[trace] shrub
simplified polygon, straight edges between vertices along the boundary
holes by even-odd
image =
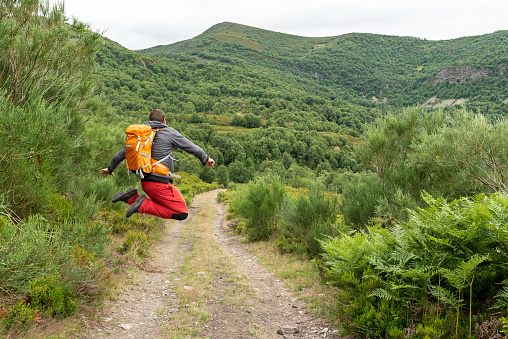
[[[218,184],[225,188],[227,188],[229,184],[229,175],[227,167],[223,165],[220,165],[217,169],[217,176],[216,174]]]
[[[224,203],[229,204],[230,200],[230,191],[219,191],[217,195],[217,202],[222,203]]]
[[[36,216],[30,219],[25,223],[21,224],[22,228],[18,227],[10,222],[3,220],[2,231],[0,234],[0,256],[4,264],[0,266],[0,284],[4,289],[17,292],[24,292],[28,290],[28,282],[40,276],[58,271],[57,267],[62,255],[56,248],[59,246],[60,234],[54,230],[52,226],[41,218]]]
[[[67,281],[72,285],[76,294],[81,297],[91,299],[99,295],[103,288],[104,283],[108,278],[108,273],[104,261],[96,256],[94,253],[89,252],[78,245],[74,245],[74,250],[68,263],[62,267],[62,273]]]
[[[16,330],[22,330],[34,322],[39,322],[40,320],[39,310],[35,310],[30,304],[26,304],[22,302],[20,302],[6,310],[2,310],[0,307],[0,322],[3,326],[4,329],[9,330],[11,329]]]
[[[338,235],[337,228],[337,217],[339,213],[339,203],[337,195],[325,194],[321,185],[313,184],[308,190],[298,192],[295,198],[287,198],[281,208],[281,214],[282,232],[285,237],[294,240],[294,243],[299,244],[300,249],[312,257],[318,256],[321,251],[319,240],[324,238]]]
[[[69,316],[74,314],[77,310],[76,297],[70,285],[63,282],[60,276],[56,275],[50,275],[30,282],[30,293],[31,303],[33,307],[42,309],[51,316]]]
[[[0,284],[4,290],[16,293],[26,293],[29,289],[29,283],[42,277],[59,273],[63,274],[62,278],[69,282],[76,281],[71,277],[66,277],[70,267],[69,260],[73,247],[77,245],[88,252],[97,255],[102,253],[105,245],[109,241],[103,224],[99,222],[80,222],[66,221],[57,226],[50,223],[45,219],[39,216],[34,216],[23,223],[13,224],[9,218],[2,216],[0,220],[0,255],[3,263],[0,267]],[[95,279],[95,273],[89,271],[92,275],[86,279]]]
[[[506,308],[506,290],[500,288],[501,282],[507,279],[508,245],[508,235],[505,228],[508,223],[508,195],[494,194],[490,196],[480,195],[470,199],[461,199],[448,203],[442,199],[435,199],[427,195],[422,195],[429,207],[412,213],[410,220],[406,223],[388,228],[370,226],[365,230],[322,241],[328,267],[328,274],[335,285],[356,289],[354,299],[345,299],[354,304],[367,299],[382,317],[388,317],[400,310],[420,309],[419,316],[414,321],[421,321],[423,325],[414,329],[427,336],[438,337],[444,332],[446,337],[472,334],[472,314],[481,314],[491,298],[499,298],[496,307]],[[351,313],[353,326],[361,326],[361,322],[369,320],[360,314],[368,311],[362,305],[360,313]],[[432,310],[443,310],[447,317],[446,324],[438,319],[444,314]],[[383,305],[392,305],[384,311],[379,308]],[[465,306],[469,309],[467,315],[461,309]]]
[[[381,180],[377,177],[373,175],[363,175],[358,182],[350,183],[345,183],[342,189],[343,193],[343,198],[341,201],[341,210],[344,217],[344,221],[346,225],[351,225],[354,229],[359,229],[363,226],[368,225],[375,212],[378,201],[384,197],[384,192]]]
[[[234,210],[242,217],[246,219],[246,228],[249,241],[255,241],[266,240],[272,235],[276,227],[279,209],[287,194],[284,187],[281,182],[279,177],[273,176],[260,177],[256,180],[246,185],[244,189],[238,189],[232,197],[231,204]]]

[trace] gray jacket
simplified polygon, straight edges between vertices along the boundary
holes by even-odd
[[[154,128],[162,128],[161,130],[157,131],[154,140],[152,147],[152,158],[156,160],[162,159],[172,152],[177,147],[197,157],[204,166],[208,158],[207,154],[199,147],[180,134],[177,130],[157,121],[149,121],[144,123]],[[120,163],[121,161],[125,160],[125,147],[124,147],[114,155],[108,167],[109,172],[112,173]],[[173,181],[171,176],[165,176],[151,173],[145,176],[143,180],[148,181],[152,181],[166,183]],[[172,173],[174,170],[174,162],[172,157],[167,157],[162,163],[168,167]]]

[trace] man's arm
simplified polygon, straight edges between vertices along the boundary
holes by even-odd
[[[210,168],[215,163],[214,160],[209,158],[203,149],[202,149],[186,138],[177,131],[175,129],[171,129],[173,143],[176,146],[190,154],[194,155],[200,160],[203,165],[208,165]]]
[[[121,161],[125,160],[125,149],[124,147],[114,155],[110,162],[109,166],[106,168],[100,170],[100,174],[104,177],[105,177],[109,175],[115,176],[113,172]]]

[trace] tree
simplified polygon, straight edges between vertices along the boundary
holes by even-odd
[[[282,163],[283,163],[285,168],[288,169],[294,162],[294,160],[292,156],[288,152],[284,152],[282,156]]]
[[[22,218],[46,208],[56,181],[61,189],[76,178],[67,174],[76,172],[76,168],[84,170],[93,159],[86,157],[88,139],[84,140],[85,129],[82,110],[102,110],[107,113],[103,104],[91,96],[94,88],[92,79],[96,53],[102,41],[100,34],[89,31],[88,26],[76,20],[67,25],[62,3],[50,9],[48,1],[32,0],[0,0],[0,169],[3,173],[0,184],[17,214]]]
[[[21,104],[25,102],[35,93],[40,93],[48,104],[64,105],[73,110],[77,110],[83,107],[85,101],[93,92],[92,79],[97,51],[102,42],[101,34],[89,31],[89,26],[75,19],[70,25],[65,24],[66,19],[62,3],[50,8],[49,2],[36,0],[23,1],[9,0],[1,0],[0,7],[0,86],[6,90],[6,94],[14,104]]]
[[[180,172],[185,172],[193,175],[200,176],[203,169],[202,165],[198,159],[191,155],[183,152],[177,152],[174,157],[177,161],[175,163],[175,171]]]
[[[223,165],[220,165],[217,169],[216,177],[217,179],[218,184],[224,186],[222,187],[227,188],[229,185],[229,175],[227,167]]]
[[[211,183],[215,180],[216,176],[215,170],[208,167],[208,166],[204,166],[206,167],[203,167],[199,176],[199,178],[205,182],[210,183]]]
[[[230,123],[233,126],[242,126],[243,124],[243,120],[244,120],[242,116],[241,115],[235,114],[232,119]]]
[[[243,127],[250,128],[259,128],[261,125],[261,118],[258,117],[251,113],[245,115],[241,124]]]
[[[193,113],[192,113],[190,118],[189,119],[189,123],[199,124],[204,123],[205,119],[205,117],[195,112]]]
[[[185,103],[183,109],[184,113],[190,115],[192,115],[196,113],[196,109],[194,103],[189,101],[190,102]]]
[[[367,142],[359,148],[360,153],[365,163],[373,169],[378,175],[384,186],[389,178],[391,172],[397,164],[404,162],[409,153],[412,151],[412,144],[418,128],[419,114],[417,109],[409,109],[399,115],[389,114],[386,117],[378,119],[375,124],[369,125],[366,133]]]
[[[230,179],[231,180],[238,183],[245,183],[249,182],[252,178],[253,176],[251,171],[247,168],[245,166],[243,162],[237,160],[232,163],[228,166],[228,171]]]
[[[455,119],[434,134],[426,134],[417,149],[419,160],[426,163],[430,162],[439,164],[444,167],[449,167],[453,168],[494,191],[498,191],[508,194],[508,121],[505,117],[492,124],[482,115],[477,115],[464,111]]]

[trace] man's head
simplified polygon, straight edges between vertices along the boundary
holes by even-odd
[[[165,114],[162,110],[158,109],[154,109],[150,112],[149,119],[151,121],[158,121],[164,123],[165,118]]]

